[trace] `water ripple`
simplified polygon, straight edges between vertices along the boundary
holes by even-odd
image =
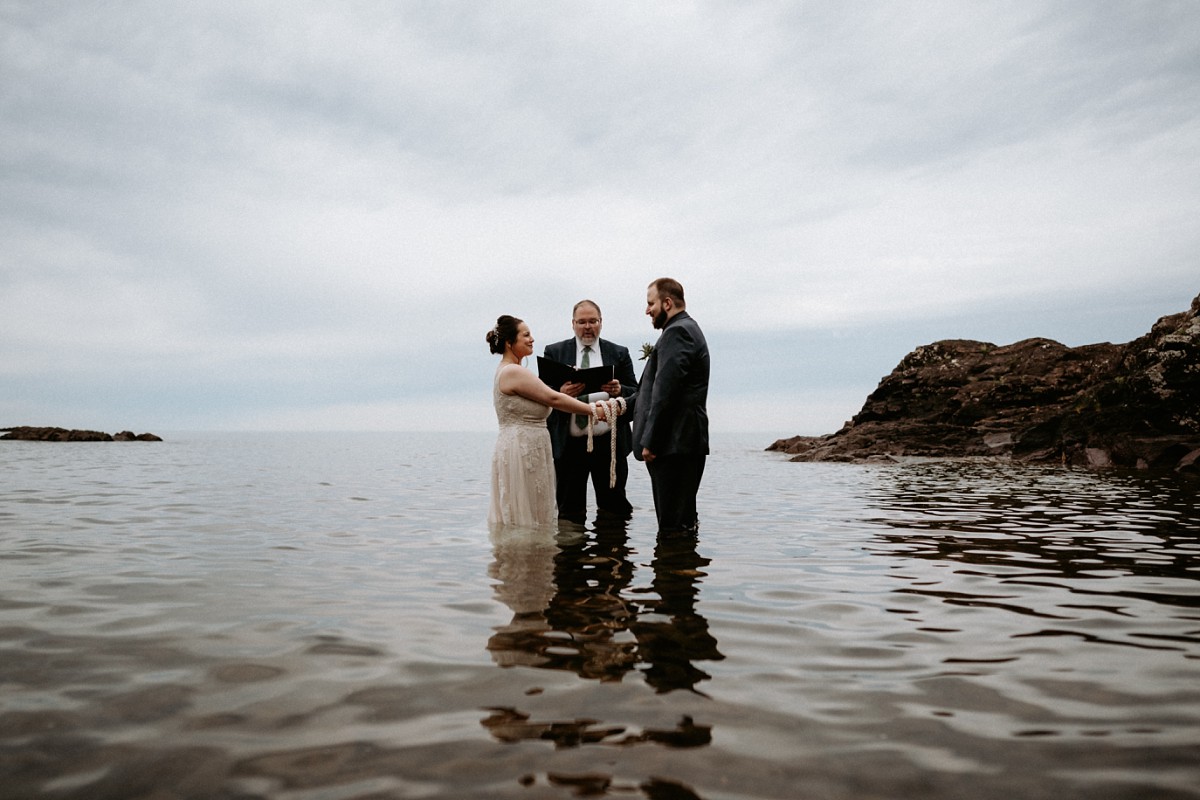
[[[179,797],[625,797],[720,798],[865,797],[1197,797],[1200,784],[1200,520],[1193,488],[1159,476],[966,462],[926,462],[887,467],[788,463],[751,442],[717,438],[705,481],[699,539],[656,541],[645,473],[631,477],[634,521],[564,528],[557,536],[489,534],[485,524],[490,435],[304,436],[188,436],[143,449],[13,442],[0,451],[0,677],[6,696],[0,715],[0,797],[97,797],[170,792]]]

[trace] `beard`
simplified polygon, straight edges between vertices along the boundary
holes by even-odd
[[[653,317],[652,322],[654,329],[661,330],[666,324],[668,320],[668,316],[666,311],[660,311],[657,315]]]

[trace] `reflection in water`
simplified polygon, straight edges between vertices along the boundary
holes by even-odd
[[[906,585],[899,593],[938,599],[948,605],[997,609],[1046,621],[1048,627],[1019,633],[1024,637],[1071,636],[1090,642],[1148,649],[1172,649],[1172,643],[1194,645],[1200,642],[1191,620],[1200,604],[1196,500],[1192,485],[1157,476],[1102,474],[1074,470],[947,462],[913,470],[883,470],[866,500],[881,513],[865,521],[892,532],[877,533],[880,555],[903,555],[941,565],[960,565],[942,581]],[[1134,605],[1156,604],[1182,624],[1178,633],[1149,635],[1137,629],[1135,622],[1148,614]],[[1103,636],[1088,628],[1097,613],[1111,620]]]
[[[699,579],[705,575],[701,570],[710,561],[697,553],[695,536],[661,537],[656,547],[652,567],[654,574],[651,589],[659,598],[643,601],[646,609],[632,627],[637,638],[641,660],[647,664],[645,680],[659,692],[682,688],[695,690],[696,683],[707,680],[710,676],[695,666],[694,661],[722,660],[715,638],[710,634],[707,620],[696,611]]]
[[[494,557],[490,575],[498,580],[495,593],[514,613],[511,623],[497,629],[487,645],[497,663],[503,666],[521,665],[572,671],[585,678],[617,682],[637,664],[636,643],[625,633],[636,614],[632,604],[621,595],[634,575],[624,528],[602,529],[590,541],[581,528],[558,533],[507,529],[493,533]]]
[[[487,644],[497,664],[572,671],[585,679],[616,681],[640,666],[647,682],[659,692],[690,689],[710,677],[693,662],[722,659],[705,618],[695,609],[700,579],[709,560],[698,554],[696,537],[666,538],[657,544],[652,566],[653,578],[649,588],[631,588],[635,572],[623,524],[615,523],[598,527],[591,538],[581,528],[563,532],[506,529],[493,531],[494,560],[489,573],[496,579],[495,594],[514,612],[511,622],[498,628]]]
[[[889,542],[906,544],[913,556],[986,564],[1020,565],[1054,574],[1110,576],[1112,572],[1192,578],[1200,577],[1193,569],[1196,552],[1196,501],[1188,486],[1166,480],[1156,488],[1146,485],[1154,479],[1132,476],[1128,484],[1077,471],[1027,468],[1006,470],[996,465],[983,466],[950,462],[922,470],[886,472],[869,501],[886,515],[869,520],[904,532],[883,537]]]
[[[915,797],[937,800],[1200,798],[1200,524],[1194,486],[1153,476],[988,464],[787,465],[751,446],[715,459],[704,541],[654,545],[653,523],[642,514],[625,529],[577,529],[561,537],[485,539],[486,471],[494,436],[475,437],[259,437],[249,449],[241,435],[149,449],[10,443],[0,461],[0,798],[452,798],[456,800],[604,797],[648,800]]]
[[[703,747],[711,742],[711,726],[696,725],[690,716],[683,716],[675,729],[647,729],[639,734],[626,733],[626,728],[619,726],[602,726],[598,721],[589,719],[569,721],[549,722],[532,722],[529,715],[511,708],[497,707],[488,710],[492,713],[482,723],[498,740],[509,743],[533,739],[551,741],[558,747],[571,747],[583,744],[601,743],[623,745],[651,742],[677,748]]]
[[[497,581],[494,590],[498,598],[513,611],[513,617],[509,625],[498,628],[487,646],[499,666],[544,666],[549,660],[545,650],[552,645],[544,637],[550,629],[544,613],[554,595],[554,559],[559,549],[557,532],[550,530],[503,527],[492,530],[494,560],[489,569],[489,575]]]
[[[585,679],[616,683],[634,669],[641,669],[647,683],[660,693],[689,688],[710,677],[693,662],[722,659],[706,620],[695,610],[700,580],[708,560],[697,553],[695,537],[663,540],[656,546],[650,587],[633,588],[635,570],[623,522],[598,526],[591,536],[580,528],[557,533],[512,529],[492,530],[494,557],[489,574],[496,579],[495,593],[514,612],[510,623],[496,628],[487,645],[496,664],[571,671]],[[636,733],[619,724],[606,724],[594,719],[537,720],[515,707],[491,707],[482,724],[497,740],[509,743],[532,740],[552,741],[559,749],[589,744],[620,746],[652,744],[670,748],[696,748],[711,744],[711,726],[696,724],[691,716],[682,716],[673,729],[647,728]],[[697,797],[686,787],[662,783],[638,787],[649,797]],[[591,787],[593,794],[608,790],[604,788]]]

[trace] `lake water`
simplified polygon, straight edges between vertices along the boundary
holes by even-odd
[[[702,520],[699,540],[656,543],[648,480],[641,465],[631,467],[632,521],[492,539],[485,523],[492,434],[174,434],[162,443],[0,443],[0,798],[623,798],[731,800],[756,798],[1200,798],[1200,517],[1194,485],[1147,475],[966,462],[870,466],[795,464],[763,449],[775,436],[716,436],[700,500]]]

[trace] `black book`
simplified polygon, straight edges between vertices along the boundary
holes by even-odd
[[[615,378],[615,365],[606,365],[582,369],[538,355],[537,360],[539,378],[548,385],[557,390],[564,384],[570,382],[582,382],[585,386],[584,391],[589,393],[601,391],[602,386]]]

